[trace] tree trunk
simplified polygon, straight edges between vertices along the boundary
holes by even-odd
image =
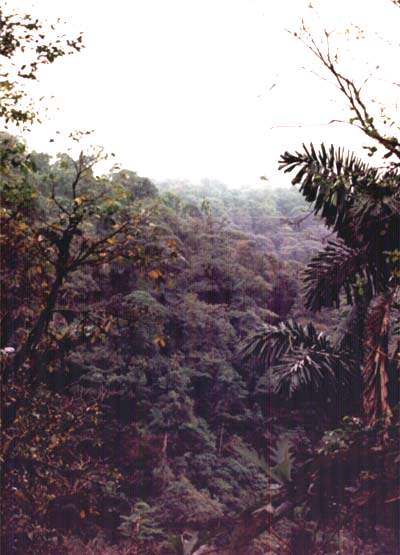
[[[3,382],[6,383],[12,375],[16,373],[31,356],[47,329],[52,316],[52,312],[55,307],[56,301],[65,276],[63,272],[59,272],[55,280],[52,285],[51,289],[47,298],[46,303],[37,320],[29,334],[25,343],[17,352],[11,364],[5,368],[3,375]]]
[[[388,370],[389,361],[388,356],[389,333],[390,323],[390,308],[393,297],[393,293],[386,293],[378,296],[372,301],[368,311],[365,328],[364,343],[364,353],[362,374],[363,376],[363,404],[364,412],[370,425],[374,424],[378,419],[383,418],[387,424],[393,415],[389,404],[388,395],[388,383],[389,379]]]

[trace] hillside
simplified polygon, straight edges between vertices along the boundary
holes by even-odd
[[[169,182],[156,185],[126,169],[100,178],[94,174],[93,158],[74,160],[64,153],[53,162],[47,154],[29,153],[14,137],[2,134],[2,175],[8,178],[3,192],[2,231],[2,356],[9,374],[3,405],[3,552],[20,553],[28,548],[35,553],[156,553],[192,553],[181,538],[200,545],[215,541],[220,553],[264,553],[266,542],[275,550],[304,536],[305,546],[329,542],[329,534],[343,513],[347,492],[363,491],[358,472],[338,493],[334,481],[321,483],[326,465],[346,465],[354,434],[364,434],[360,421],[351,416],[351,399],[341,398],[333,391],[310,397],[303,389],[289,400],[259,364],[241,354],[247,340],[265,324],[274,326],[293,317],[304,324],[311,319],[321,333],[336,325],[342,310],[326,309],[316,317],[304,308],[301,283],[304,266],[330,237],[295,189],[273,189],[267,184],[254,188],[235,190],[207,180],[200,186]],[[268,523],[280,506],[283,514],[273,535]],[[394,525],[393,503],[382,517],[384,526]],[[329,509],[329,517],[316,536],[312,528]],[[22,346],[30,350],[14,372]],[[325,429],[336,428],[347,413],[345,428],[327,433]],[[323,486],[325,494],[322,506],[314,495]],[[387,465],[394,452],[390,449],[379,464]],[[377,438],[365,436],[373,450]],[[61,274],[53,305],[52,292]],[[391,444],[396,441],[397,428],[393,428]],[[316,481],[311,493],[308,480]],[[288,466],[277,473],[285,459]],[[291,502],[285,513],[285,498]]]

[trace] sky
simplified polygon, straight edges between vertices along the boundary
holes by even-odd
[[[44,102],[49,108],[47,119],[41,126],[35,126],[27,136],[28,144],[39,151],[66,151],[68,133],[75,130],[95,130],[89,140],[115,154],[120,165],[156,180],[167,178],[197,181],[206,176],[234,186],[253,185],[264,175],[274,184],[289,183],[289,178],[277,170],[280,153],[300,148],[303,142],[332,143],[359,150],[366,141],[360,132],[345,124],[328,123],[333,119],[349,119],[349,112],[344,100],[332,84],[324,80],[321,68],[310,52],[287,31],[298,29],[302,17],[318,33],[325,27],[338,33],[335,40],[342,55],[343,66],[350,75],[360,79],[372,68],[374,78],[376,65],[380,64],[380,80],[376,80],[368,92],[394,105],[399,88],[389,91],[388,81],[396,79],[391,39],[397,41],[399,12],[388,0],[310,0],[282,0],[275,2],[264,0],[101,0],[93,2],[78,0],[36,0],[32,2],[17,0],[8,3],[34,13],[51,21],[60,16],[68,33],[83,31],[86,48],[81,53],[67,57],[44,69],[34,92],[37,96],[46,95]],[[367,38],[350,40],[344,31],[353,23],[367,30]]]

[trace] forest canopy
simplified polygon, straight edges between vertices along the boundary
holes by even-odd
[[[282,153],[279,164],[295,187],[275,187],[268,182],[234,189],[218,181],[152,180],[126,168],[99,170],[106,157],[102,148],[56,155],[32,150],[22,138],[3,130],[0,134],[0,274],[2,283],[0,312],[2,529],[1,548],[3,553],[189,555],[203,553],[258,555],[266,553],[396,553],[398,549],[399,499],[399,295],[400,161],[399,139],[385,133],[372,117],[359,85],[343,74],[328,41],[321,47],[304,25],[301,36],[347,100],[354,124],[385,152],[381,163],[373,164],[340,146],[304,144],[295,151]],[[0,56],[5,69],[0,91],[0,115],[5,125],[28,126],[40,116],[22,83],[37,78],[40,66],[81,50],[83,37],[69,38],[35,17],[0,8]]]

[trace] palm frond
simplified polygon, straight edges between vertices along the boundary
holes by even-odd
[[[347,244],[354,244],[354,239],[366,246],[368,250],[368,254],[373,257],[378,255],[381,259],[379,263],[382,264],[386,259],[383,251],[391,251],[398,248],[399,242],[400,210],[400,175],[393,172],[388,172],[381,176],[380,180],[357,196],[352,204],[348,209],[348,231],[342,234]]]
[[[314,212],[322,216],[329,227],[338,227],[337,224],[345,217],[348,205],[357,187],[368,182],[376,180],[378,171],[364,163],[352,153],[346,152],[342,148],[335,149],[332,144],[328,151],[322,143],[318,153],[311,142],[309,149],[303,144],[304,152],[297,152],[293,155],[286,151],[281,157],[279,163],[279,169],[283,169],[285,173],[291,172],[296,169],[298,170],[292,181],[294,185],[300,185],[300,189],[307,202],[314,203]]]
[[[249,339],[241,351],[242,358],[247,359],[252,357],[267,368],[271,368],[270,374],[271,384],[275,392],[289,397],[302,390],[318,392],[325,388],[335,391],[348,386],[354,378],[355,373],[353,356],[346,350],[336,351],[327,335],[318,332],[310,322],[307,326],[302,326],[291,320],[276,325],[266,325]]]
[[[377,292],[383,291],[387,282],[381,265],[377,265],[374,259],[369,258],[365,250],[347,247],[343,241],[330,241],[324,250],[314,256],[304,272],[305,300],[306,307],[315,312],[323,307],[339,307],[341,292],[345,291],[348,304],[353,304],[354,298],[353,285],[357,282],[364,282],[365,293],[370,297]]]
[[[281,156],[279,168],[287,172],[298,170],[291,183],[300,186],[300,191],[308,202],[312,203],[314,213],[321,216],[325,221],[349,246],[358,247],[365,244],[368,239],[379,237],[381,231],[384,231],[385,239],[390,244],[398,243],[399,206],[400,200],[399,195],[400,175],[397,170],[382,172],[378,169],[371,167],[353,154],[332,146],[327,150],[323,144],[317,153],[312,143],[309,148],[303,145],[304,152],[297,152],[293,154],[286,152]]]
[[[332,350],[301,349],[299,348],[292,351],[283,357],[279,364],[274,366],[272,374],[272,384],[276,393],[289,398],[301,391],[318,394],[321,390],[330,391],[335,394],[343,388],[348,388],[353,381],[355,373],[353,359],[346,353],[337,353]]]
[[[247,340],[245,344],[239,349],[239,355],[243,361],[253,357],[268,368],[278,362],[288,351],[301,346],[305,347],[318,346],[323,349],[330,345],[328,337],[322,333],[318,333],[314,326],[310,323],[305,326],[300,325],[292,320],[274,325],[266,324]]]

